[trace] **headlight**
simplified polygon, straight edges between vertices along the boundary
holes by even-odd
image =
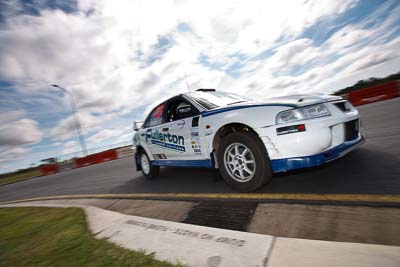
[[[285,111],[279,113],[276,118],[276,123],[278,124],[291,122],[300,120],[309,119],[327,116],[330,116],[331,114],[324,104],[315,104],[317,105],[313,105],[299,108]]]

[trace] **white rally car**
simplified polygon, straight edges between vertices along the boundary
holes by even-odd
[[[160,104],[153,109],[140,128],[136,122],[134,128],[136,132],[133,144],[136,149],[135,158],[137,169],[142,171],[145,177],[150,178],[158,175],[160,166],[200,167],[218,169],[224,180],[235,189],[245,192],[254,190],[266,184],[271,178],[273,173],[316,166],[340,157],[354,149],[363,142],[359,112],[347,101],[340,97],[328,95],[296,95],[272,99],[265,102],[257,102],[229,93],[215,91],[214,89],[199,89],[199,90],[176,96]]]

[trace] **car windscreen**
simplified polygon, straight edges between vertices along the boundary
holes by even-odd
[[[235,94],[222,92],[207,92],[195,91],[197,92],[192,92],[187,94],[187,95],[199,104],[208,110],[224,106],[232,105],[233,104],[245,102],[252,101],[252,100]]]

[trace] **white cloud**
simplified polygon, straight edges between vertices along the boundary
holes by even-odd
[[[77,142],[75,141],[69,141],[65,143],[64,144],[61,153],[61,155],[69,154],[73,153],[80,152],[80,147],[79,147]]]
[[[27,118],[23,118],[15,120],[11,120],[13,116],[18,116],[15,112],[5,112],[1,115],[4,116],[0,128],[0,146],[11,147],[23,145],[27,145],[39,143],[42,139],[43,135],[42,131],[38,127],[38,123],[31,119]],[[6,116],[9,115],[10,117]]]
[[[115,142],[116,143],[126,143],[131,144],[134,133],[130,130],[130,131],[124,134],[118,136],[118,137]]]
[[[115,1],[108,0],[96,1],[78,1],[79,12],[67,14],[59,10],[43,10],[40,16],[16,16],[8,18],[8,28],[0,36],[1,45],[0,53],[4,59],[0,67],[0,75],[5,78],[28,79],[48,84],[57,83],[70,89],[75,96],[79,106],[86,112],[108,113],[113,110],[126,110],[154,103],[155,98],[160,99],[186,90],[186,84],[183,78],[186,71],[191,88],[204,87],[213,87],[245,93],[254,88],[262,89],[262,93],[281,94],[293,91],[292,87],[305,80],[286,75],[272,75],[275,71],[283,72],[309,61],[320,60],[315,69],[327,63],[324,58],[353,46],[360,46],[360,39],[376,37],[376,33],[361,27],[347,26],[335,34],[321,47],[315,47],[309,38],[297,38],[305,28],[315,24],[319,19],[337,16],[355,5],[356,1],[256,1],[250,5],[245,1],[232,2],[228,1]],[[225,70],[239,60],[230,55],[240,52],[249,58],[267,49],[275,49],[276,53],[272,58],[248,64],[244,69],[253,71],[236,80],[226,74]],[[156,46],[162,36],[168,36],[172,47],[157,61],[150,65],[145,61],[158,53]],[[199,55],[205,55],[213,62],[220,62],[223,66],[221,70],[212,70],[198,63]],[[190,32],[178,32],[177,25],[183,22],[188,25]],[[305,81],[304,88],[315,86]],[[381,35],[385,31],[378,29]]]
[[[190,1],[186,2],[166,1],[104,1],[77,1],[81,12],[67,14],[58,10],[42,10],[40,16],[21,15],[8,18],[8,28],[0,36],[1,46],[0,53],[4,59],[0,66],[0,76],[9,79],[29,79],[50,84],[55,83],[66,86],[76,95],[78,105],[93,112],[109,112],[114,109],[129,108],[135,105],[143,106],[153,102],[155,98],[172,95],[178,91],[185,90],[186,85],[182,78],[184,68],[193,88],[204,85],[218,86],[231,81],[224,72],[211,70],[201,65],[197,60],[200,54],[204,54],[214,61],[223,61],[228,67],[232,60],[227,55],[238,52],[255,55],[272,45],[282,36],[289,37],[298,35],[306,27],[311,25],[324,16],[330,16],[346,11],[355,1],[310,1],[306,2],[286,1],[273,2],[257,1],[250,5],[244,1],[233,3],[229,1]],[[173,46],[161,60],[147,68],[142,68],[146,60],[158,53],[156,46],[162,36],[170,36]],[[176,30],[177,24],[185,22],[193,31],[183,33]],[[165,73],[165,68],[174,64],[176,66]],[[87,15],[88,10],[92,10],[91,15]]]
[[[9,149],[3,150],[0,153],[0,163],[2,163],[20,159],[27,155],[31,150],[32,149],[20,147],[14,147]]]
[[[0,118],[0,125],[4,125],[3,126],[8,123],[15,121],[22,118],[24,115],[25,117],[25,112],[22,110],[21,110],[15,109],[17,110],[13,110],[1,111],[2,115]]]
[[[89,142],[98,143],[103,141],[114,136],[116,140],[116,138],[124,132],[122,130],[114,129],[115,130],[108,129],[104,129],[89,137],[88,140]]]
[[[58,146],[62,145],[62,142],[53,142],[55,143],[51,143],[50,146],[54,147],[58,147]]]
[[[392,36],[392,40],[388,41],[388,37],[400,29],[399,24],[394,24],[393,17],[400,12],[400,6],[391,11],[390,15],[386,17],[374,27],[369,28],[365,25],[377,20],[383,10],[378,10],[370,15],[367,19],[340,29],[327,40],[318,46],[309,39],[296,39],[276,48],[276,53],[271,57],[261,61],[250,63],[246,66],[241,80],[235,87],[245,87],[244,92],[251,93],[256,99],[278,95],[319,92],[329,93],[350,85],[359,80],[374,76],[381,77],[398,71],[398,68],[388,67],[394,65],[389,62],[399,59],[400,37],[396,35]],[[387,10],[391,5],[386,5]]]
[[[77,137],[77,131],[74,117],[75,116],[71,115],[66,118],[59,121],[57,125],[51,130],[51,135],[54,140],[66,140],[73,137]],[[87,113],[80,113],[77,115],[80,123],[83,134],[87,134],[92,131],[98,129],[97,122],[95,117]]]

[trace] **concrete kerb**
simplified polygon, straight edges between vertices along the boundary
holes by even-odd
[[[374,266],[378,265],[387,266],[400,266],[400,247],[364,244],[284,238],[192,225],[133,216],[84,205],[25,203],[4,205],[0,207],[27,207],[32,206],[65,208],[70,207],[78,207],[83,209],[87,217],[89,228],[97,238],[105,238],[126,248],[136,250],[143,250],[147,253],[154,253],[157,259],[183,263],[189,266],[324,266]]]
[[[289,238],[282,238],[280,237],[275,240],[273,249],[266,266],[269,267],[284,267],[288,266],[293,267],[309,267],[332,266],[350,267],[355,266],[359,267],[380,266],[400,266],[400,248],[393,246],[387,246],[366,244],[339,242],[312,240]]]

